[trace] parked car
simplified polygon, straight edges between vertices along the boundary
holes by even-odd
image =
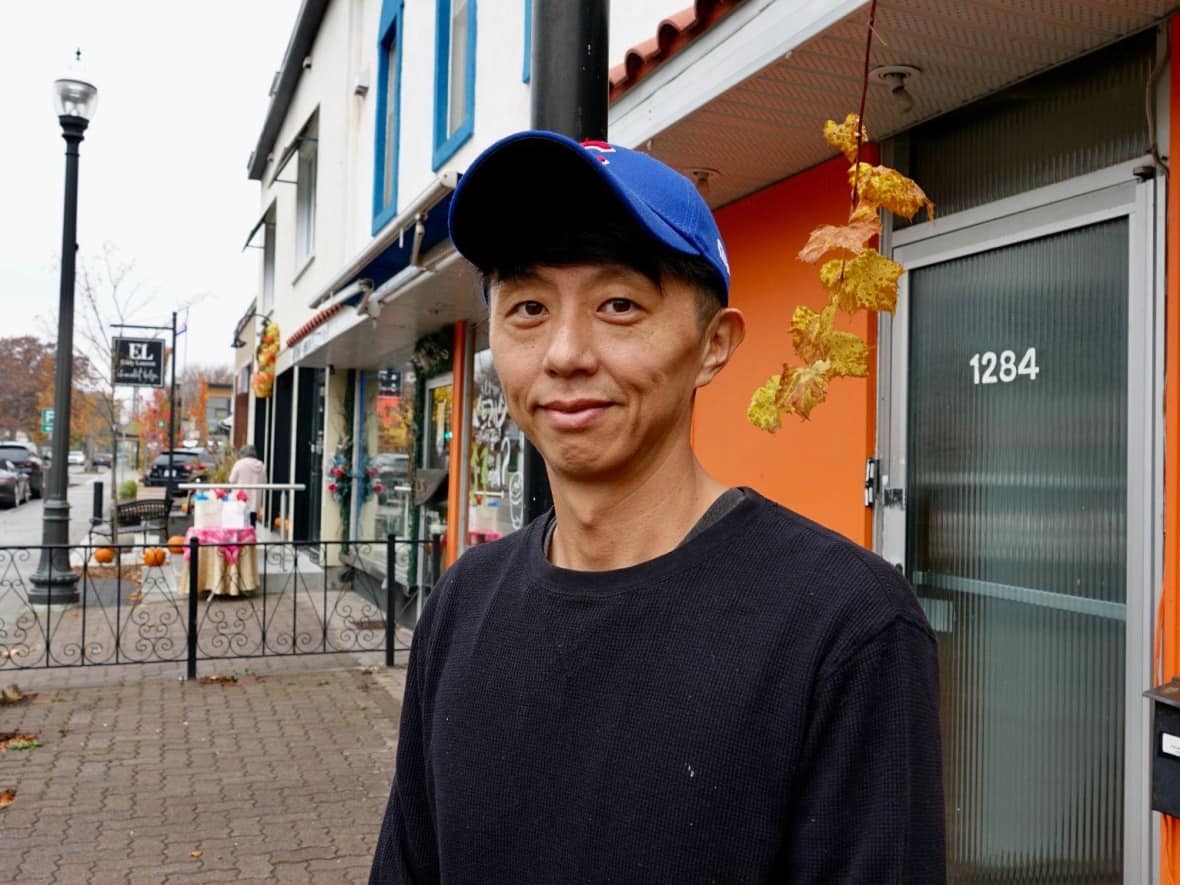
[[[111,453],[103,452],[93,454],[92,463],[93,467],[97,468],[101,467],[106,468],[111,468],[113,461],[113,457]]]
[[[67,463],[71,466],[84,466],[86,460],[84,451],[73,450],[68,453]]]
[[[44,485],[44,477],[43,462],[37,451],[36,444],[13,441],[0,441],[0,463],[10,460],[16,469],[27,477],[32,497],[38,498],[42,497]]]
[[[9,459],[0,463],[0,505],[14,507],[32,498],[28,476],[21,472]]]
[[[146,486],[174,486],[180,483],[202,482],[207,481],[212,468],[211,459],[204,448],[178,448],[171,451],[172,458],[170,467],[170,452],[166,450],[158,454],[149,467],[143,481]]]

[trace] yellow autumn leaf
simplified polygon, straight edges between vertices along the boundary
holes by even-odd
[[[821,314],[824,320],[824,334],[822,345],[825,351],[824,358],[832,367],[832,375],[851,377],[865,377],[868,373],[868,361],[869,349],[867,343],[854,333],[835,329],[834,325],[836,310],[835,304],[830,304]]]
[[[858,115],[854,113],[849,113],[843,123],[839,124],[832,120],[825,121],[823,132],[826,141],[833,147],[841,151],[850,162],[856,162],[858,147],[857,133]],[[867,131],[860,127],[860,141],[869,141]]]
[[[851,215],[847,225],[822,225],[813,230],[805,247],[799,252],[797,257],[804,262],[814,262],[834,251],[842,251],[855,254],[864,249],[871,238],[881,233],[881,222],[877,213],[870,205],[862,204]]]
[[[916,183],[896,170],[885,166],[874,166],[867,163],[852,166],[849,172],[849,183],[855,185],[859,201],[882,208],[907,219],[912,219],[919,209],[925,207],[929,218],[934,218],[934,205]]]
[[[782,409],[798,415],[804,420],[808,420],[811,412],[814,407],[825,400],[828,381],[831,374],[831,367],[826,361],[821,361],[789,370],[779,397],[779,404]]]
[[[775,375],[764,385],[756,390],[751,400],[747,413],[747,417],[751,424],[757,428],[772,433],[776,432],[781,426],[777,401],[781,375]]]
[[[835,304],[829,304],[820,314],[804,306],[796,308],[792,320],[792,335],[796,353],[805,361],[811,363],[824,361],[831,365],[831,375],[854,377],[865,377],[868,372],[868,345],[855,334],[835,329]]]
[[[904,271],[901,265],[883,256],[874,249],[869,248],[853,260],[834,259],[827,262],[820,269],[820,281],[832,296],[835,304],[840,310],[851,313],[859,309],[893,312],[896,305],[899,277]]]

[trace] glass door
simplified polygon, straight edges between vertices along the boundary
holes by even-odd
[[[939,639],[949,881],[959,883],[1117,883],[1146,880],[1147,801],[1140,772],[1146,751],[1144,707],[1137,693],[1146,688],[1151,589],[1143,571],[1150,541],[1141,534],[1146,491],[1137,481],[1137,466],[1151,459],[1138,368],[1152,359],[1145,338],[1151,300],[1147,254],[1147,206],[1132,182],[1051,207],[1040,206],[923,241],[915,230],[893,254],[908,268],[892,336],[891,420],[882,552],[905,569]]]
[[[312,437],[307,443],[309,449],[308,514],[309,521],[307,538],[311,540],[320,540],[322,533],[322,493],[324,484],[323,471],[327,373],[327,369],[315,369],[312,382]],[[319,545],[313,545],[313,549],[318,555]]]

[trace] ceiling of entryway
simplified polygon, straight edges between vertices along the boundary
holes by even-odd
[[[906,113],[884,85],[870,84],[865,120],[872,138],[880,140],[1157,24],[1178,6],[1174,0],[882,0],[878,2],[871,65],[910,65],[922,72],[906,84],[914,106]],[[859,106],[869,7],[866,3],[795,46],[784,46],[778,58],[649,137],[652,153],[679,169],[706,167],[721,172],[709,185],[708,200],[716,208],[835,155],[820,136],[824,119],[841,119]],[[683,47],[668,58],[649,54],[612,106],[612,138],[615,118],[663,81],[662,89],[672,89],[690,78],[668,79],[668,69],[705,62]],[[755,21],[776,3],[742,3],[711,28],[721,32],[743,16]]]

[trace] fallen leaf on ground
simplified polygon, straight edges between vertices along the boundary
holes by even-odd
[[[200,678],[198,681],[205,684],[234,684],[238,681],[236,675],[225,675],[215,673]]]
[[[0,703],[7,704],[13,704],[18,703],[25,699],[16,684],[5,686],[0,694]]]
[[[127,602],[131,603],[135,603],[139,602],[143,599],[143,595],[141,591],[135,591],[127,596]]]
[[[15,793],[11,790],[3,789],[5,790],[0,790],[0,809],[6,808],[14,803]]]
[[[200,850],[194,850],[189,853],[193,858],[197,858],[201,857],[203,852]]]
[[[18,750],[29,749],[41,746],[37,734],[0,733],[0,753],[10,749]]]

